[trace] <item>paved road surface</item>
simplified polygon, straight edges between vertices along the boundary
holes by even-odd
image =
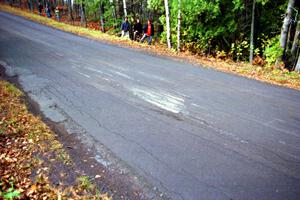
[[[190,65],[185,63],[94,41],[56,30],[7,14],[0,12],[0,59],[10,75],[18,75],[23,87],[41,106],[46,115],[56,122],[65,122],[67,127],[76,124],[97,143],[102,144],[126,163],[137,173],[172,199],[281,199],[300,199],[300,91],[293,90],[262,83],[244,78]]]

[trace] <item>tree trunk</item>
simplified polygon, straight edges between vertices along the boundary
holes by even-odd
[[[295,72],[296,71],[300,72],[300,54],[299,54],[297,63],[295,68]]]
[[[103,13],[102,1],[100,1],[99,9],[100,21],[100,26],[101,28],[100,27],[101,32],[105,32],[104,26]]]
[[[120,11],[119,0],[114,1],[116,2],[115,7],[115,13],[116,19],[120,17]]]
[[[295,0],[289,0],[287,11],[287,12],[284,19],[282,28],[281,32],[280,43],[281,47],[284,51],[283,55],[284,54],[285,54],[286,47],[287,43],[287,39],[289,30],[289,26],[291,21],[291,17],[293,9],[295,2]]]
[[[168,0],[164,0],[165,8],[166,18],[166,22],[167,38],[167,43],[169,50],[171,47],[171,38],[170,25],[169,10]]]
[[[81,14],[80,13],[81,20],[80,21],[82,26],[87,27],[86,17],[85,12],[85,5],[83,1],[81,1],[81,10],[80,8]]]
[[[112,16],[114,19],[114,25],[113,25],[116,30],[117,27],[117,10],[116,5],[118,4],[118,0],[116,0],[116,4],[114,4],[114,0],[110,0],[111,7],[112,11]]]
[[[30,0],[30,11],[33,12],[34,11],[33,0]]]
[[[254,46],[254,30],[255,26],[254,28],[255,22],[255,6],[256,0],[253,0],[252,14],[251,27],[250,42],[250,52],[249,61],[252,66],[253,62],[253,58]]]
[[[178,0],[178,19],[177,34],[177,51],[179,52],[181,48],[180,40],[181,40],[180,36],[181,30],[181,0]]]
[[[64,1],[66,0],[63,0],[61,1],[62,5],[61,3],[62,7],[62,15],[65,15],[65,2]]]
[[[68,0],[68,21],[72,21],[72,24],[74,20],[73,15],[72,3],[71,0]]]
[[[300,27],[300,21],[298,21],[296,31],[294,37],[293,44],[291,49],[291,53],[293,57],[296,57],[296,54],[299,47]]]
[[[126,0],[123,0],[123,2],[124,14],[125,18],[127,15],[127,9],[126,4]]]

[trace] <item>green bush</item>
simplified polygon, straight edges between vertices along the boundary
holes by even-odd
[[[267,62],[271,65],[275,63],[278,58],[282,55],[283,51],[283,50],[280,46],[280,36],[275,36],[277,37],[272,38],[267,41],[267,45],[264,51],[264,56]]]
[[[11,185],[12,186],[5,191],[0,190],[0,198],[4,198],[4,200],[14,200],[12,199],[20,197],[20,191],[14,188],[14,187],[13,183],[10,183]],[[4,185],[3,184],[1,181],[0,186]]]

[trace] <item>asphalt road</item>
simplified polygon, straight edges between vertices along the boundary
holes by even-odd
[[[210,199],[300,199],[300,91],[274,86],[245,78],[216,71],[173,60],[107,44],[80,37],[28,21],[21,18],[0,12],[0,64],[5,65],[8,75],[18,75],[20,83],[26,92],[39,103],[46,116],[57,122],[63,122],[71,130],[81,130],[97,144],[103,145],[152,185],[172,199],[183,199],[187,200]]]

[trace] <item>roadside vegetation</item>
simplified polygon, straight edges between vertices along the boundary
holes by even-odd
[[[33,115],[29,112],[25,103],[23,93],[14,86],[6,81],[0,80],[0,199],[87,199],[94,199],[107,200],[112,199],[106,194],[102,194],[92,182],[89,177],[79,174],[73,177],[74,180],[71,186],[69,183],[65,184],[66,177],[75,169],[72,161],[69,155],[64,149],[63,145],[56,139],[56,135],[42,122],[40,118]],[[54,185],[52,177],[56,177]],[[56,166],[60,166],[58,171]]]
[[[292,88],[300,89],[300,73],[296,70],[296,64],[299,56],[299,38],[295,36],[300,33],[297,27],[297,16],[292,12],[288,15],[292,23],[286,33],[289,38],[285,38],[286,43],[283,48],[281,44],[282,36],[280,31],[284,26],[282,14],[289,12],[291,1],[282,0],[274,2],[269,0],[245,1],[241,0],[227,1],[223,0],[213,3],[205,0],[197,1],[191,0],[183,2],[169,0],[167,8],[165,0],[133,1],[77,1],[71,6],[67,6],[69,1],[48,2],[52,7],[59,6],[62,12],[60,22],[56,21],[54,16],[47,18],[44,13],[40,17],[37,13],[35,1],[30,1],[34,6],[30,7],[24,2],[16,0],[10,2],[12,6],[5,4],[0,4],[0,9],[55,28],[94,39],[129,47],[159,55],[170,56],[176,59],[183,59],[222,71],[237,74],[261,81]],[[131,21],[138,17],[142,19],[153,18],[156,29],[155,44],[150,46],[119,37],[122,18],[125,14],[125,10]],[[164,13],[170,7],[170,38],[167,37],[166,17]],[[292,5],[296,10],[299,5],[293,0]],[[83,22],[80,16],[83,16],[87,20]],[[255,19],[250,18],[254,12]],[[177,20],[183,18],[179,25]],[[254,19],[256,24],[251,26]],[[181,8],[180,15],[176,16]],[[181,30],[177,29],[180,24]]]

